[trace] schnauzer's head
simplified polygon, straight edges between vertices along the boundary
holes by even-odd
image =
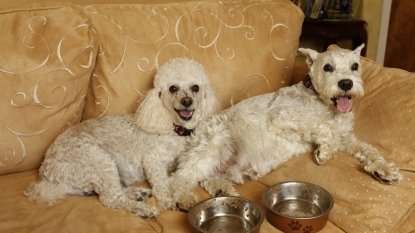
[[[299,50],[307,57],[306,61],[310,69],[309,74],[313,86],[321,99],[327,104],[332,106],[340,112],[348,112],[352,110],[354,100],[363,96],[364,92],[363,87],[363,82],[361,77],[362,73],[360,58],[360,52],[365,45],[363,43],[353,51],[345,49],[332,50],[321,53],[319,53],[313,50],[300,48]]]

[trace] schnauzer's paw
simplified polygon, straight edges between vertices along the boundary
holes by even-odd
[[[196,195],[191,192],[193,191],[189,190],[186,192],[185,190],[181,190],[179,191],[174,193],[174,196],[173,201],[175,204],[176,209],[181,211],[184,212],[188,212],[198,201],[198,199]]]
[[[371,174],[380,182],[386,184],[395,184],[403,180],[403,176],[399,173],[399,170],[391,163],[381,162],[377,164],[374,163],[366,167],[365,166],[365,170],[369,172]]]
[[[314,151],[314,161],[316,164],[321,166],[326,164],[331,160],[334,158],[333,153],[321,147]]]
[[[151,190],[143,187],[139,187],[129,186],[123,189],[128,198],[132,200],[142,201],[148,199],[152,197],[152,193]]]

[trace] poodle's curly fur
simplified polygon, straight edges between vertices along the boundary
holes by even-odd
[[[175,58],[161,66],[155,76],[154,83],[154,88],[150,90],[134,113],[114,116],[109,116],[88,120],[69,128],[55,140],[46,152],[45,158],[40,168],[39,181],[31,183],[25,192],[30,201],[50,205],[61,199],[67,194],[80,196],[95,193],[99,194],[99,200],[105,207],[122,209],[144,217],[154,217],[159,213],[159,209],[142,201],[154,195],[159,205],[164,208],[171,206],[172,199],[169,187],[168,173],[177,166],[176,162],[178,155],[187,149],[190,137],[180,136],[174,131],[175,127],[179,126],[189,129],[195,128],[199,122],[206,119],[221,109],[216,94],[211,88],[209,78],[203,66],[196,61],[185,58]],[[132,184],[146,179],[151,183],[152,190],[141,187],[128,186]]]
[[[351,155],[359,161],[364,170],[383,183],[393,184],[402,180],[402,176],[394,165],[384,159],[377,149],[366,143],[360,141],[353,133],[353,116],[352,107],[355,100],[363,96],[364,92],[360,59],[361,45],[353,51],[343,49],[319,53],[310,49],[300,49],[306,56],[310,71],[304,82],[286,88],[282,88],[276,92],[250,98],[212,117],[209,121],[200,123],[192,137],[195,143],[193,147],[179,158],[178,170],[172,177],[172,191],[174,201],[183,209],[189,209],[197,200],[196,196],[190,191],[197,183],[218,175],[226,178],[236,183],[244,183],[244,177],[256,179],[267,174],[284,162],[295,156],[314,151],[314,159],[317,164],[322,165],[332,159],[335,154],[339,152]],[[205,189],[211,194],[216,192],[209,185],[213,185],[224,193],[232,192],[230,183],[225,180],[218,179],[213,183],[202,182]]]

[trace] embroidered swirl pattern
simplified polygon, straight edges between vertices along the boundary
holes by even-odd
[[[151,86],[152,77],[160,65],[170,58],[178,56],[184,56],[198,60],[209,69],[213,85],[217,87],[217,91],[224,107],[234,104],[245,98],[274,90],[286,85],[292,70],[293,58],[293,52],[298,42],[298,30],[291,31],[291,24],[295,25],[295,21],[291,22],[281,15],[282,7],[289,8],[293,6],[277,2],[268,1],[238,2],[226,3],[222,2],[214,3],[198,2],[166,5],[117,5],[113,6],[105,5],[94,5],[85,7],[85,11],[92,23],[92,29],[100,42],[97,66],[94,72],[92,84],[93,94],[86,97],[94,100],[86,103],[94,103],[94,106],[87,106],[84,119],[129,111]],[[233,80],[234,91],[222,90],[218,85],[225,74],[235,76],[227,78]],[[122,88],[118,89],[111,84],[116,82],[125,84]],[[244,87],[248,84],[262,90],[249,90]],[[266,63],[276,71],[263,70]],[[231,66],[232,72],[226,73],[224,69]],[[245,63],[246,67],[241,67],[241,61]],[[240,88],[244,89],[244,94]]]
[[[54,137],[65,128],[80,121],[89,77],[93,67],[96,51],[93,38],[86,39],[89,33],[89,24],[86,18],[80,15],[70,20],[66,20],[66,25],[56,25],[62,17],[56,16],[66,10],[60,7],[44,11],[35,11],[23,18],[11,12],[9,18],[4,17],[0,18],[2,25],[19,25],[13,32],[13,40],[1,44],[2,49],[10,52],[0,58],[0,81],[5,88],[1,96],[1,106],[3,110],[0,116],[0,132],[1,136],[0,151],[0,173],[6,172],[23,163],[28,156],[35,157],[37,147],[43,144],[43,151],[50,144]],[[41,158],[44,153],[40,153],[37,157]]]

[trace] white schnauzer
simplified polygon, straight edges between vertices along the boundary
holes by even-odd
[[[69,128],[55,140],[46,153],[45,159],[39,170],[39,181],[32,183],[25,193],[30,200],[42,204],[52,204],[65,196],[65,194],[82,196],[97,193],[100,201],[105,207],[121,209],[145,217],[155,217],[159,212],[157,208],[142,201],[154,195],[159,205],[165,208],[171,206],[172,199],[169,187],[169,172],[176,168],[177,157],[189,147],[190,136],[193,128],[201,121],[207,119],[220,110],[220,106],[215,93],[211,88],[209,77],[203,66],[195,61],[184,58],[175,58],[161,66],[154,78],[154,88],[149,91],[135,113],[116,116],[109,116],[88,120]],[[152,190],[141,187],[129,186],[129,185],[146,179],[151,183]]]
[[[199,182],[211,195],[215,195],[218,190],[223,194],[235,194],[232,185],[222,177],[239,184],[244,183],[244,176],[254,180],[267,174],[284,162],[295,156],[314,151],[315,162],[319,165],[327,163],[338,151],[352,156],[358,160],[365,171],[372,175],[381,182],[391,184],[401,181],[402,177],[393,163],[386,162],[377,149],[366,143],[359,141],[353,133],[353,116],[352,109],[354,101],[364,94],[360,56],[364,43],[353,51],[342,49],[319,53],[310,49],[298,49],[307,56],[307,62],[310,70],[304,81],[289,87],[282,88],[276,92],[250,98],[245,100],[215,116],[207,122],[201,123],[197,128],[193,137],[194,145],[187,153],[180,157],[178,169],[171,179],[173,199],[179,209],[188,210],[198,200],[191,190]]]

